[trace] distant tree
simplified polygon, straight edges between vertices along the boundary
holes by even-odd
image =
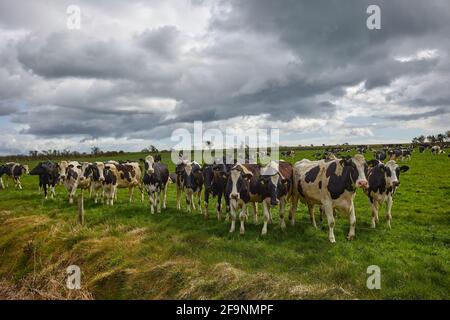
[[[434,135],[431,135],[427,136],[428,143],[429,142],[433,144],[434,142],[435,144],[437,139]]]
[[[91,148],[91,154],[94,155],[99,155],[101,152],[100,148],[97,146],[95,146]]]
[[[148,150],[151,152],[158,152],[158,150],[154,145],[150,145]]]
[[[426,138],[424,137],[426,136],[422,135],[417,138],[419,142],[423,144],[424,143]]]
[[[442,143],[444,142],[446,138],[446,134],[439,133],[441,134],[438,134],[436,138],[437,142]]]

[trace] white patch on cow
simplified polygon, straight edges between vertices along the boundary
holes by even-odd
[[[237,188],[237,183],[240,177],[241,173],[239,170],[235,169],[232,169],[230,175],[232,183],[232,188],[230,196],[232,198],[237,197],[235,198],[239,198],[239,194]]]
[[[353,162],[356,166],[358,173],[358,177],[356,181],[355,182],[357,186],[367,186],[368,184],[365,174],[365,170],[364,172],[366,162],[364,156],[360,154],[356,154],[356,155],[352,157]]]
[[[395,183],[399,181],[396,173],[396,169],[399,167],[398,165],[394,160],[390,160],[384,165],[391,170],[391,174],[390,176],[386,175],[387,179],[386,179],[387,181],[386,182],[389,187],[393,187],[394,183]]]

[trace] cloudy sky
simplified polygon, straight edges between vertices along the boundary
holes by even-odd
[[[164,148],[172,146],[171,135],[176,128],[192,129],[193,121],[202,120],[205,128],[236,128],[244,131],[251,127],[280,128],[282,145],[338,143],[404,142],[417,135],[443,132],[450,129],[450,4],[449,0],[329,1],[220,0],[80,1],[50,1],[0,0],[0,154],[25,153],[29,150],[64,149],[87,151],[96,144],[104,150],[139,150],[151,144]],[[367,30],[367,8],[371,3],[381,7],[381,30]],[[81,11],[81,29],[67,28],[68,5],[77,5]]]

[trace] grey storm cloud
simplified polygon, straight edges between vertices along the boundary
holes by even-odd
[[[27,30],[27,35],[1,45],[0,81],[5,85],[0,86],[0,115],[10,115],[11,121],[24,125],[22,133],[45,137],[64,136],[115,137],[155,136],[163,138],[170,135],[170,129],[197,120],[208,122],[229,119],[235,117],[268,114],[270,119],[287,121],[295,117],[332,119],[340,107],[332,101],[345,95],[345,88],[363,83],[366,91],[390,86],[398,79],[427,78],[415,91],[389,93],[385,100],[413,108],[436,106],[436,111],[386,117],[387,120],[413,120],[436,116],[439,111],[448,115],[450,99],[447,88],[434,87],[435,82],[448,83],[450,35],[450,2],[441,0],[353,1],[320,1],[224,0],[211,10],[205,33],[197,35],[169,23],[156,27],[145,27],[124,37],[105,30],[101,36],[84,29],[77,32],[55,28],[62,18],[49,9],[50,3],[24,4],[25,9],[20,10],[13,0],[0,4],[0,30]],[[112,19],[134,20],[120,14],[127,8],[121,1],[101,1],[91,5]],[[373,31],[366,29],[366,8],[372,4],[379,4],[382,14],[382,30]],[[439,54],[433,57],[400,59],[428,49],[436,49]],[[39,15],[25,19],[26,8],[36,11]],[[133,3],[150,9],[159,2]],[[192,5],[200,7],[209,5],[204,1],[192,1]],[[10,101],[20,101],[26,108],[11,105]],[[170,101],[174,106],[169,110],[161,100]]]

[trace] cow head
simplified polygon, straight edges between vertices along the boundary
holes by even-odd
[[[68,167],[68,162],[63,160],[64,161],[61,161],[57,164],[59,177],[60,177],[60,182],[64,182],[66,180]]]
[[[390,187],[397,188],[400,184],[400,174],[401,172],[405,172],[409,170],[409,167],[405,165],[401,166],[400,166],[393,160],[389,160],[385,165],[386,182],[389,188]]]
[[[154,172],[154,167],[155,159],[152,157],[154,156],[149,155],[144,159],[140,159],[140,161],[144,163],[144,170],[148,175],[152,175]]]
[[[368,169],[368,165],[363,155],[361,154],[357,154],[352,157],[343,158],[339,161],[342,166],[346,169],[350,171],[350,176],[352,180],[356,187],[359,187],[364,189],[368,189],[368,182],[366,176]]]
[[[267,166],[261,169],[261,176],[259,177],[259,181],[263,186],[263,188],[267,188],[267,190],[270,195],[271,205],[279,205],[279,194],[281,189],[281,185],[286,182],[286,180],[279,170],[279,165],[276,161],[271,161]]]
[[[193,192],[196,186],[196,182],[195,175],[203,173],[200,167],[197,163],[193,162],[191,163],[187,163],[184,167],[184,171],[182,177],[183,185],[187,193]]]
[[[231,188],[230,197],[231,200],[236,200],[240,199],[240,195],[248,190],[249,186],[249,182],[253,175],[247,168],[240,164],[237,164],[231,168],[230,173],[230,178],[228,183],[231,184]]]
[[[31,170],[29,174],[32,175],[41,175],[45,173],[46,172],[44,167],[42,163],[43,162],[39,163],[36,167]]]
[[[214,165],[210,164],[204,164],[203,167],[202,172],[204,180],[205,190],[206,192],[210,192],[211,191],[214,179]]]

